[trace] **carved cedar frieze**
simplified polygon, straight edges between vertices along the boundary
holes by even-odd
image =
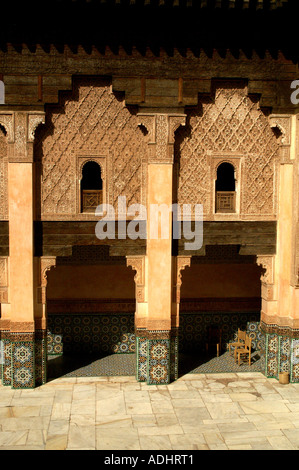
[[[246,84],[230,82],[222,82],[216,87],[214,96],[208,96],[200,98],[198,107],[193,109],[188,115],[186,128],[178,130],[178,139],[175,148],[175,157],[179,164],[178,203],[203,204],[205,217],[212,216],[214,212],[213,201],[213,194],[215,182],[215,176],[209,169],[209,154],[236,154],[243,157],[244,167],[240,189],[240,214],[245,217],[272,218],[276,217],[276,187],[275,166],[279,145],[279,141],[271,128],[269,118],[260,110],[257,100],[248,96]]]
[[[142,170],[142,159],[146,153],[147,146],[145,137],[138,126],[138,117],[126,108],[123,100],[115,96],[111,89],[110,83],[106,80],[82,78],[75,83],[73,94],[64,95],[61,106],[47,112],[47,126],[44,132],[39,133],[36,146],[36,158],[42,161],[42,186],[41,190],[42,208],[42,217],[51,219],[51,217],[79,218],[76,191],[77,183],[80,178],[78,171],[77,160],[78,156],[94,157],[98,156],[107,159],[107,200],[116,206],[118,196],[127,196],[127,205],[145,202],[142,184],[144,177]]]

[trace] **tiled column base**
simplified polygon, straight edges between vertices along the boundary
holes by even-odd
[[[146,336],[145,338],[146,332],[147,331],[141,332],[143,331],[140,331],[136,332],[136,358],[137,362],[136,369],[136,377],[137,381],[142,382],[146,382],[147,380],[147,364],[148,350],[147,352],[148,342]]]
[[[11,344],[11,361],[12,367],[11,386],[15,389],[26,389],[35,387],[35,337],[34,333],[22,333],[10,332]]]
[[[10,386],[11,384],[11,348],[10,331],[1,331],[1,340],[3,343],[3,349],[4,355],[1,367],[2,367],[2,384],[5,386]]]
[[[29,332],[21,332],[1,331],[1,339],[3,343],[4,355],[2,366],[2,384],[6,386],[10,386],[15,389],[30,389],[35,388],[36,384],[45,383],[46,378],[45,374],[46,368],[46,357],[44,354],[46,343],[43,337],[39,333]],[[37,353],[37,363],[36,360],[36,351]]]
[[[137,366],[137,380],[141,382],[145,382],[149,384],[167,384],[174,380],[176,380],[178,376],[178,339],[177,330],[171,331],[158,331],[140,330],[136,332]]]
[[[289,328],[283,328],[273,325],[263,325],[263,328],[265,336],[265,375],[269,378],[279,378],[279,373],[284,372],[288,372],[290,375],[290,382],[295,383],[299,383],[299,334],[298,330],[293,330]]]

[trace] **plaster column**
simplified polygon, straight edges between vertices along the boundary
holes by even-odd
[[[10,319],[9,323],[11,358],[11,384],[13,388],[33,388],[35,384],[35,324],[36,290],[34,247],[34,174],[33,151],[34,133],[38,124],[44,121],[44,113],[21,111],[0,114],[0,123],[7,129],[8,145],[8,202],[9,224],[9,259],[8,282],[8,301],[10,305]]]
[[[289,372],[291,382],[299,382],[299,338],[298,331],[299,327],[298,278],[296,274],[298,268],[296,264],[298,248],[296,235],[298,219],[298,143],[299,129],[297,115],[271,115],[272,127],[278,127],[281,132],[281,144],[277,166],[277,202],[277,234],[276,255],[258,257],[258,264],[262,265],[265,271],[262,278],[262,304],[261,323],[265,336],[265,375],[278,378],[280,372]]]
[[[137,344],[138,369],[145,372],[139,376],[139,380],[145,380],[150,384],[157,384],[168,383],[177,376],[177,343],[178,329],[172,323],[173,312],[175,303],[173,297],[174,269],[176,269],[172,254],[172,223],[173,181],[174,139],[175,130],[181,125],[185,125],[185,114],[144,113],[139,115],[141,124],[148,130],[148,154],[147,158],[148,168],[147,203],[147,238],[146,269],[147,311],[144,319],[143,328],[136,328]]]

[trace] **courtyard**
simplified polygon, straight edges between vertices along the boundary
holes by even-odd
[[[204,374],[189,373],[168,385],[149,385],[137,382],[134,376],[70,377],[60,377],[32,390],[16,390],[0,385],[0,450],[102,450],[104,455],[111,456],[108,451],[175,451],[222,450],[299,450],[299,384],[282,385],[275,379],[266,378],[261,372],[244,372]]]

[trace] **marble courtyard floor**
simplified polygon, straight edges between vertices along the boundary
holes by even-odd
[[[299,450],[299,384],[282,385],[275,379],[269,379],[259,372],[242,372],[244,373],[186,374],[170,385],[151,386],[136,382],[135,377],[64,377],[53,380],[35,390],[13,390],[9,387],[0,386],[0,450],[81,450],[85,449],[100,450],[178,450]]]

